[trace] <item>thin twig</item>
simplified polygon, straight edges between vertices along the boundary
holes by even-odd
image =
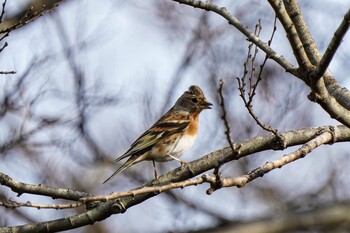
[[[12,74],[16,74],[16,71],[0,71],[0,75],[7,75]]]
[[[0,54],[8,45],[8,43],[6,41],[4,44],[0,49]]]
[[[184,4],[197,8],[201,8],[201,9],[214,12],[223,17],[232,25],[245,35],[248,39],[250,41],[257,45],[259,48],[269,55],[270,59],[274,60],[280,65],[288,72],[294,75],[298,78],[300,78],[298,71],[295,67],[280,55],[277,53],[270,47],[256,36],[241,22],[235,17],[224,7],[219,6],[215,4],[210,1],[205,1],[205,2],[193,0],[172,0],[179,3]]]
[[[253,97],[255,93],[254,92],[255,89],[254,86],[257,86],[253,84],[253,78],[255,75],[255,63],[258,52],[259,51],[257,45],[255,45],[252,43],[250,44],[253,46],[254,46],[254,52],[252,57],[251,55],[251,63],[250,61],[251,70],[249,78],[249,86],[250,86],[248,94],[249,98],[249,100],[248,102],[252,101]],[[260,35],[260,33],[262,28],[261,23],[261,19],[259,19],[257,24],[256,24],[254,33],[258,38]],[[250,103],[247,104],[250,105]]]
[[[345,15],[344,18],[336,31],[333,36],[327,48],[325,53],[322,57],[319,63],[311,75],[311,78],[316,80],[322,77],[327,70],[329,65],[333,58],[342,41],[350,26],[350,8]]]
[[[266,64],[266,63],[268,59],[269,58],[267,54],[266,54],[263,62],[260,66],[259,74],[258,75],[256,81],[252,87],[251,90],[251,100],[252,100],[254,95],[256,94],[256,90],[259,83],[262,79],[262,73]],[[270,46],[272,42],[274,36],[277,29],[276,22],[277,24],[277,17],[276,14],[274,20],[273,29],[270,38],[268,41],[268,45]],[[260,25],[260,21],[259,19],[259,23]]]
[[[18,202],[11,199],[9,201],[5,202],[0,202],[0,206],[3,206],[7,208],[29,207],[40,209],[58,209],[56,210],[63,209],[76,208],[83,205],[84,204],[83,202],[79,202],[67,204],[41,204],[28,202],[22,203],[24,202]]]
[[[221,78],[219,82],[219,87],[218,91],[220,99],[220,105],[222,109],[222,114],[221,119],[223,120],[226,130],[225,132],[227,140],[232,151],[232,153],[235,153],[235,149],[232,141],[231,138],[230,133],[231,135],[231,131],[229,123],[227,119],[227,112],[225,106],[224,98],[222,90],[223,88],[224,82]]]
[[[243,66],[244,67],[243,76],[239,79],[237,77],[238,84],[238,88],[240,92],[240,95],[249,113],[257,124],[263,129],[267,131],[272,132],[279,140],[281,145],[284,146],[283,139],[276,129],[270,126],[267,126],[260,121],[258,117],[254,112],[252,103],[256,92],[257,87],[262,78],[262,73],[268,58],[267,53],[264,60],[260,67],[259,73],[254,84],[253,78],[255,71],[255,59],[258,52],[257,45],[254,51],[252,55],[252,51],[253,43],[250,43],[248,46],[247,58]],[[248,68],[248,64],[250,61],[251,65],[249,80],[249,91],[246,98],[246,79],[248,72],[249,74]],[[275,15],[275,17],[273,28],[270,39],[269,38],[268,44],[271,45],[276,29],[276,25],[277,19]],[[261,24],[260,19],[255,28],[255,32],[258,37],[261,29]]]
[[[14,25],[8,28],[6,28],[0,31],[0,34],[7,33],[22,27],[33,21],[42,16],[51,12],[58,6],[59,6],[59,3],[58,3],[53,6],[53,7],[49,9],[45,9],[46,6],[44,4],[42,7],[39,11],[40,12],[33,12],[33,7],[31,7],[27,10],[26,14],[21,18],[23,19],[20,20]],[[64,0],[60,0],[62,1]]]
[[[2,9],[0,17],[0,25],[3,21],[3,18],[5,14],[5,9],[7,1],[8,0],[4,0],[3,4],[2,5]]]

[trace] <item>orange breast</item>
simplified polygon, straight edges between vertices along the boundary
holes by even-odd
[[[198,113],[194,113],[190,118],[190,123],[186,131],[187,134],[192,135],[197,135],[198,131],[199,115]]]

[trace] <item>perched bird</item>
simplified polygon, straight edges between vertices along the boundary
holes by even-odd
[[[205,109],[211,109],[212,104],[206,99],[200,87],[194,85],[189,87],[188,91],[185,91],[176,102],[174,106],[167,112],[149,129],[145,132],[134,142],[126,153],[116,159],[117,162],[128,157],[128,160],[111,175],[104,183],[111,179],[115,175],[123,171],[129,167],[144,160],[148,160],[152,161],[156,178],[158,177],[155,168],[155,161],[160,162],[168,161],[173,159],[179,161],[182,166],[186,163],[178,158],[193,145],[198,133],[199,113]]]

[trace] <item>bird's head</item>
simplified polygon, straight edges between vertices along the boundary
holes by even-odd
[[[191,113],[198,112],[198,113],[205,109],[210,109],[213,104],[208,101],[205,97],[203,92],[199,86],[193,85],[194,86],[190,86],[188,90],[184,92],[182,96],[179,98],[175,104],[174,109],[177,110],[183,110],[187,111]]]

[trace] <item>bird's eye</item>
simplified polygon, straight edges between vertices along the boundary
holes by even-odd
[[[197,103],[198,101],[199,100],[195,97],[194,96],[191,100],[193,103]]]

